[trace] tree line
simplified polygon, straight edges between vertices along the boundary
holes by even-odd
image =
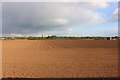
[[[33,36],[25,37],[5,37],[5,39],[13,39],[11,40],[21,39],[34,40],[61,40],[59,39],[68,40],[116,40],[120,39],[118,36],[112,37],[88,37],[90,36],[86,37],[74,37],[68,36],[70,37],[62,36],[63,37],[53,35],[52,36],[42,37],[31,37]]]

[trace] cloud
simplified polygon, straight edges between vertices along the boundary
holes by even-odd
[[[23,37],[23,35],[21,34],[11,33],[7,33],[9,34],[2,34],[2,36],[11,37]]]
[[[116,8],[113,13],[112,16],[112,21],[115,22],[120,22],[119,19],[120,21],[120,8]]]
[[[94,12],[96,11],[92,9],[103,8],[105,8],[109,6],[106,2],[99,3],[86,3],[82,2],[74,3],[54,3],[56,2],[37,3],[33,2],[35,3],[23,2],[19,3],[15,2],[6,2],[8,3],[3,3],[3,7],[2,11],[3,15],[3,34],[9,33],[24,34],[31,34],[44,33],[51,32],[52,35],[52,32],[56,33],[59,31],[64,31],[64,33],[72,27],[78,27],[78,28],[83,26],[84,25],[88,25],[104,23],[106,20],[103,18],[102,18],[100,13]]]
[[[92,8],[106,8],[110,5],[106,3],[107,2],[97,3],[98,2],[94,2],[89,4],[93,5],[92,6]],[[90,6],[89,5],[89,7],[90,7]]]
[[[105,8],[109,7],[109,4],[106,2],[82,2],[78,3],[72,3],[70,4],[75,4],[76,5],[77,4],[83,8],[88,8],[91,9],[89,8],[94,9],[101,8]],[[69,5],[69,4],[68,3],[68,5]]]
[[[22,34],[11,33],[10,35],[13,36],[18,37],[22,37]]]
[[[67,20],[63,19],[55,19],[55,22],[59,24],[67,24]]]
[[[117,22],[118,22],[118,13],[120,14],[119,12],[118,12],[119,8],[116,8],[113,13],[112,16],[112,21]]]

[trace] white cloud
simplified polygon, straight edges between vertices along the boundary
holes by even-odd
[[[114,10],[113,15],[119,14],[118,13],[118,8]]]
[[[70,35],[73,34],[73,29],[71,28],[66,29],[63,33],[67,32],[65,33]]]
[[[59,24],[67,24],[67,20],[63,19],[55,19],[55,23],[56,22]]]
[[[90,3],[93,9],[94,8],[106,8],[110,5],[106,2],[99,3],[97,2],[93,2],[91,3]]]
[[[117,15],[120,15],[120,11],[119,13],[120,8],[116,8],[113,13],[112,16],[112,21],[117,22],[118,22],[118,18],[119,16]]]
[[[22,37],[22,34],[11,33],[10,36],[18,37]]]
[[[105,8],[109,7],[109,4],[106,2],[82,2],[78,3],[72,3],[70,4],[75,4],[76,5],[77,4],[83,8],[88,8],[91,9],[89,8],[94,9],[101,8]],[[82,3],[82,4],[81,5],[81,3]]]

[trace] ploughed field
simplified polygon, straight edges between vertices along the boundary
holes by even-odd
[[[58,78],[88,78],[88,77],[92,78],[97,77],[101,78],[106,77],[117,77],[118,75],[118,47],[117,45],[118,41],[116,40],[6,40],[2,41],[2,48],[3,52],[2,56],[3,64],[2,63],[3,71],[3,78],[11,77],[12,78]]]

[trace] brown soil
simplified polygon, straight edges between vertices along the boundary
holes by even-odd
[[[21,78],[75,78],[102,77],[117,77],[118,75],[118,48],[117,43],[119,43],[115,40],[69,40],[6,40],[2,41],[3,45],[2,46],[3,54],[2,58],[3,62],[3,78],[11,77],[12,78],[16,77]]]

